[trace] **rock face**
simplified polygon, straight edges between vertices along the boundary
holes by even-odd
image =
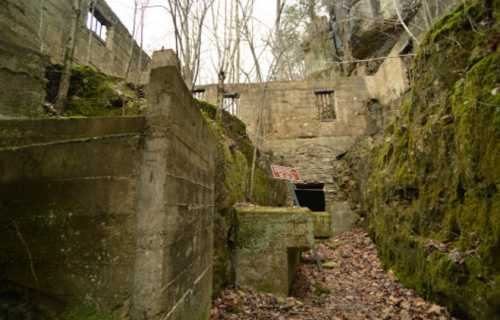
[[[446,305],[459,316],[478,319],[496,319],[500,313],[500,168],[500,51],[499,47],[500,23],[500,1],[495,0],[494,25],[488,20],[482,1],[470,1],[462,5],[437,23],[422,42],[411,74],[413,79],[410,92],[402,105],[399,118],[388,128],[380,146],[371,152],[375,156],[363,167],[369,171],[359,175],[370,231],[376,242],[385,266],[395,271],[401,280],[421,293]],[[370,170],[369,180],[363,179]]]
[[[421,0],[345,0],[341,1],[325,0],[323,4],[328,14],[328,19],[324,16],[318,16],[312,23],[304,43],[305,52],[306,76],[315,78],[328,77],[339,75],[348,75],[354,72],[372,74],[376,72],[382,61],[378,60],[361,63],[344,63],[350,61],[367,59],[387,56],[397,42],[409,38],[400,21],[400,17],[409,27],[412,33],[417,36],[423,31],[429,28],[433,21],[444,13],[449,7],[457,2],[456,0],[433,1]],[[364,68],[359,68],[360,64]]]

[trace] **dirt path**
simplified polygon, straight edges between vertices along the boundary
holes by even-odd
[[[355,230],[336,237],[318,245],[319,254],[324,266],[322,272],[317,269],[310,254],[304,254],[305,263],[300,268],[294,294],[295,298],[280,298],[267,294],[259,294],[246,290],[227,290],[215,301],[211,320],[233,319],[248,320],[252,319],[265,320],[270,319],[289,320],[386,319],[416,320],[439,319],[452,319],[444,308],[425,301],[413,291],[405,288],[400,284],[391,272],[385,272],[377,256],[375,246],[363,230]]]

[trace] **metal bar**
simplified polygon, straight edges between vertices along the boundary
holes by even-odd
[[[296,206],[300,206],[296,192],[297,189],[296,188],[295,184],[291,183],[293,182],[288,181],[288,186],[290,190],[292,195],[293,205]]]

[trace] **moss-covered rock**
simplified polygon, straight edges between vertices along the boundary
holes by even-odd
[[[223,287],[233,283],[231,260],[232,249],[234,245],[234,230],[236,222],[233,208],[237,203],[248,202],[248,194],[251,165],[253,158],[254,147],[248,137],[244,123],[227,112],[222,112],[222,122],[215,121],[216,115],[216,107],[206,102],[195,100],[196,105],[200,108],[211,129],[217,138],[216,173],[216,183],[215,187],[217,212],[214,219],[214,294],[217,295]],[[287,199],[287,186],[283,182],[272,179],[270,173],[269,160],[258,152],[258,158],[256,170],[253,201],[255,204],[273,206],[285,206]]]
[[[72,68],[72,72],[68,96],[68,100],[63,116],[83,116],[85,117],[102,116],[139,115],[143,112],[146,105],[142,89],[126,83],[119,79],[104,74],[88,66],[76,65]],[[47,69],[46,76],[48,80],[47,89],[47,100],[54,104],[57,96],[62,68],[56,65]]]
[[[401,109],[401,115],[372,158],[373,172],[364,189],[366,205],[369,210],[369,228],[377,243],[381,257],[388,268],[395,270],[402,281],[426,296],[446,305],[460,316],[481,319],[498,319],[500,315],[500,114],[500,88],[500,0],[494,0],[495,22],[492,26],[488,20],[482,1],[468,1],[437,23],[422,43],[412,71],[412,89]]]

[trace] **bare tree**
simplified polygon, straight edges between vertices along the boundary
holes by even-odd
[[[137,31],[137,18],[139,7],[139,0],[134,0],[134,10],[132,26],[132,37],[129,48],[129,59],[125,73],[124,79],[127,81],[128,78],[131,70],[131,66],[134,59],[134,55],[135,39],[134,41]],[[141,22],[142,27],[143,26],[143,22]]]
[[[70,84],[71,75],[71,71],[74,59],[75,50],[76,46],[76,38],[80,29],[81,16],[82,10],[82,0],[73,0],[73,15],[71,23],[71,30],[66,42],[64,53],[63,68],[60,81],[58,93],[55,105],[55,109],[60,113],[64,112],[65,107],[67,100],[68,93]]]
[[[417,38],[411,31],[407,25],[403,18],[397,2],[396,0],[392,0],[397,16],[400,23],[408,34],[415,42],[417,44],[419,44],[419,40]]]
[[[199,74],[202,42],[202,31],[205,25],[205,20],[208,12],[213,5],[215,0],[169,0],[168,3],[169,14],[173,24],[176,43],[176,48],[182,64],[182,73],[186,82],[193,88],[197,80]]]

